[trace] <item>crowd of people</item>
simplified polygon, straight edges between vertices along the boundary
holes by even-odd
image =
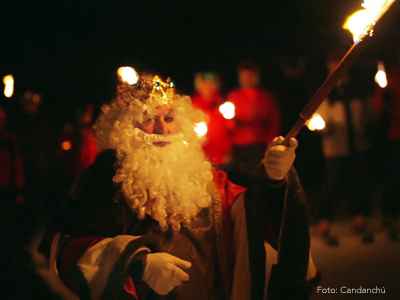
[[[303,130],[299,135],[300,139],[310,142],[310,146],[298,150],[297,168],[302,180],[315,198],[312,218],[316,225],[316,233],[330,246],[339,246],[340,237],[332,231],[332,225],[338,216],[338,211],[343,205],[352,219],[353,232],[360,235],[362,243],[374,243],[374,231],[368,223],[376,204],[375,187],[383,186],[384,193],[377,196],[379,211],[382,216],[382,228],[387,229],[387,237],[393,241],[399,241],[399,192],[395,182],[398,178],[398,153],[397,142],[399,113],[397,105],[399,101],[397,87],[400,58],[398,57],[391,63],[387,75],[388,86],[381,88],[371,77],[368,81],[365,74],[360,75],[364,70],[349,73],[340,80],[316,112],[324,121],[326,126],[317,132]],[[196,84],[195,104],[210,116],[210,125],[218,119],[218,138],[212,138],[213,132],[209,132],[210,137],[204,150],[212,158],[211,152],[216,150],[220,151],[218,167],[226,171],[230,180],[245,187],[254,176],[264,149],[271,141],[272,137],[286,134],[294,124],[311,95],[306,83],[306,63],[304,57],[283,57],[281,65],[281,78],[272,90],[261,88],[259,66],[250,61],[243,61],[238,64],[237,71],[239,87],[228,92],[225,98],[221,96],[219,74],[207,73],[197,73],[196,80],[208,85],[213,85],[213,100],[208,102],[206,96],[202,96],[202,85]],[[327,75],[333,72],[346,52],[344,48],[333,48],[326,54],[326,65]],[[225,121],[218,112],[218,108],[225,100],[235,104],[235,118]],[[314,176],[322,179],[312,182]]]
[[[295,299],[307,299],[312,289],[311,281],[317,276],[309,251],[309,230],[306,195],[301,186],[313,166],[304,157],[317,150],[308,148],[307,141],[292,139],[289,145],[281,145],[283,138],[310,96],[306,83],[306,63],[303,57],[282,59],[280,84],[268,89],[262,84],[261,66],[250,60],[240,61],[236,67],[238,87],[223,94],[221,74],[208,70],[194,74],[193,94],[189,97],[177,94],[174,85],[157,78],[143,79],[128,90],[124,84],[119,86],[116,97],[96,114],[96,104],[85,103],[76,108],[73,118],[58,130],[39,111],[44,100],[39,93],[26,91],[20,102],[0,107],[0,141],[1,255],[13,255],[28,245],[38,227],[53,227],[70,237],[59,260],[59,274],[74,293],[98,299],[110,297],[126,297],[117,286],[136,299],[142,299],[140,295],[161,295],[159,299],[187,299],[194,293],[205,299],[262,299],[264,284],[259,262],[264,258],[258,246],[266,240],[276,249],[284,249],[283,261],[289,265],[277,264],[269,285],[269,295],[302,295]],[[328,246],[338,246],[340,237],[331,230],[340,204],[347,199],[354,231],[361,234],[361,242],[374,243],[374,235],[368,225],[368,218],[372,212],[372,191],[375,185],[382,184],[382,226],[388,229],[388,239],[399,241],[400,190],[397,182],[400,177],[399,153],[400,131],[400,57],[388,70],[387,87],[362,88],[357,80],[357,73],[350,73],[338,83],[317,111],[326,123],[325,129],[311,134],[321,137],[311,147],[320,147],[325,172],[316,197],[317,209],[311,219],[316,221],[317,232]],[[336,49],[327,54],[327,71],[332,72],[344,54]],[[234,116],[226,119],[219,109],[226,101],[234,105]],[[204,121],[207,132],[199,139],[192,125]],[[106,272],[99,274],[93,261],[106,266]],[[43,243],[43,252],[50,249]],[[297,209],[297,214],[291,210],[291,205]],[[109,259],[116,250],[119,254]]]

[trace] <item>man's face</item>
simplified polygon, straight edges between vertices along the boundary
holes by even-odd
[[[151,134],[159,134],[163,135],[176,134],[178,131],[173,112],[168,105],[164,105],[156,108],[154,113],[145,115],[143,123],[138,127],[146,133]],[[160,147],[164,147],[168,142],[156,142],[155,145]]]
[[[247,69],[243,69],[238,72],[239,78],[239,82],[241,86],[241,87],[246,88],[255,87],[258,83],[258,75],[255,71]]]
[[[92,113],[88,112],[81,112],[83,113],[78,113],[78,124],[79,126],[86,127],[90,125],[93,119],[93,117]]]
[[[201,95],[207,99],[205,100],[211,100],[214,94],[218,91],[218,87],[216,83],[212,81],[207,80],[203,80],[199,86],[199,90],[198,90]]]

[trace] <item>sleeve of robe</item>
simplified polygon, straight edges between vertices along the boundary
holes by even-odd
[[[115,172],[114,166],[115,160],[115,152],[109,151],[99,154],[94,163],[85,171],[78,176],[70,192],[67,206],[58,223],[59,230],[64,234],[71,236],[69,240],[64,246],[60,254],[58,262],[58,269],[60,276],[70,289],[79,295],[81,299],[145,299],[141,295],[146,293],[146,287],[141,281],[142,268],[141,255],[150,251],[156,251],[156,242],[145,236],[136,236],[125,235],[121,223],[121,205],[115,197],[118,187],[113,184],[112,177]]]
[[[278,253],[278,264],[273,266],[268,291],[269,299],[308,299],[311,293],[312,286],[307,280],[316,276],[315,267],[310,259],[310,241],[307,206],[303,189],[294,168],[289,173],[285,181],[278,183],[269,182],[265,177],[261,177],[250,185],[244,194],[239,196],[232,206],[230,211],[234,229],[234,249],[235,260],[232,299],[264,299],[266,254],[264,242],[267,241]]]

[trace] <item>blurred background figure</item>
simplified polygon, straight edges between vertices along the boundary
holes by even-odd
[[[383,222],[382,226],[388,230],[388,238],[395,241],[399,241],[399,232],[400,226],[399,222],[400,208],[400,116],[400,52],[397,52],[395,60],[388,69],[387,74],[387,87],[377,87],[374,99],[374,107],[380,114],[380,131],[382,134],[380,141],[383,145],[381,154],[384,162],[381,169],[383,176],[383,184],[384,190],[382,206]]]
[[[370,141],[367,130],[371,114],[371,106],[368,102],[362,88],[357,86],[349,74],[339,82],[316,112],[320,115],[325,122],[326,126],[321,132],[323,136],[322,143],[325,162],[325,179],[318,198],[319,210],[319,221],[317,225],[318,233],[325,238],[328,245],[334,246],[338,245],[338,238],[331,233],[331,224],[344,197],[349,201],[351,211],[353,228],[355,233],[362,234],[362,242],[373,242],[373,234],[367,230],[367,218],[371,213],[371,196],[372,182],[370,148]],[[333,49],[328,52],[327,59],[327,69],[332,73],[346,52],[342,49]]]
[[[299,114],[309,100],[309,94],[307,82],[305,75],[307,64],[305,58],[298,54],[289,54],[280,56],[279,75],[279,80],[276,82],[274,92],[277,98],[281,112],[282,120],[282,133],[287,134],[299,117]]]
[[[314,91],[311,87],[311,74],[308,74],[307,61],[300,51],[283,54],[276,60],[277,66],[277,70],[272,87],[280,108],[282,119],[282,135],[286,135],[298,119],[302,110],[311,98],[312,95],[310,91]],[[306,129],[302,129],[297,136],[297,139],[302,141],[308,147],[301,147],[296,149],[296,160],[294,164],[299,175],[302,180],[302,184],[308,195],[316,194],[322,183],[321,175],[323,163],[323,158],[321,146],[321,135]]]
[[[271,92],[260,86],[260,72],[259,67],[254,61],[248,60],[243,60],[238,63],[237,68],[238,80],[240,87],[229,92],[227,100],[235,105],[235,115],[230,133],[233,149],[233,157],[228,172],[229,178],[235,183],[245,186],[247,186],[251,177],[255,176],[254,171],[260,163],[267,145],[277,136],[281,133],[281,116],[279,107],[274,96]]]
[[[203,144],[203,149],[210,162],[217,168],[223,169],[226,164],[230,161],[231,155],[231,142],[228,136],[228,122],[219,111],[219,107],[223,102],[223,98],[221,92],[221,82],[219,74],[212,72],[200,72],[195,75],[194,82],[195,92],[192,98],[193,106],[203,111],[208,116],[207,131],[205,135],[205,140]]]
[[[58,161],[61,179],[59,181],[60,185],[62,183],[60,194],[63,195],[70,186],[73,180],[76,175],[90,166],[98,153],[95,137],[95,133],[92,127],[94,119],[95,107],[91,103],[86,105],[81,105],[76,109],[73,121],[64,125],[59,139],[58,156]]]
[[[23,229],[20,235],[25,244],[29,244],[33,233],[41,223],[45,222],[52,204],[52,195],[54,184],[54,176],[52,176],[52,166],[54,162],[54,149],[55,131],[44,114],[40,110],[43,100],[41,95],[35,92],[27,91],[22,96],[21,106],[15,113],[15,117],[12,126],[12,130],[17,136],[24,168],[25,186],[25,199],[22,216]]]
[[[9,132],[6,127],[7,117],[4,108],[0,106],[0,237],[0,251],[1,255],[10,254],[12,250],[19,246],[14,242],[18,241],[14,238],[18,235],[19,227],[19,211],[24,202],[24,195],[23,191],[24,185],[24,180],[23,167],[16,136]]]

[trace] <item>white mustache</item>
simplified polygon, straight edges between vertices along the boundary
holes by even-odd
[[[138,128],[134,128],[134,130],[133,135],[135,140],[140,142],[144,142],[150,145],[152,145],[157,142],[169,142],[167,143],[173,142],[178,140],[182,140],[183,135],[182,133],[174,134],[163,135],[161,134],[148,134],[144,132],[140,129]]]

